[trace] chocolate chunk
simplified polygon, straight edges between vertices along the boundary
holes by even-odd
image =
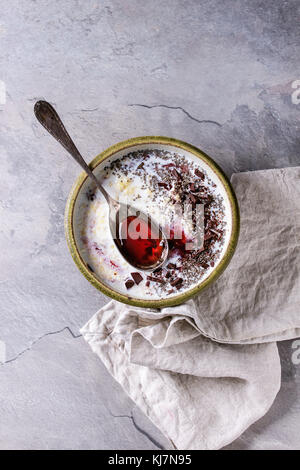
[[[149,287],[150,285],[150,281],[148,281],[150,280],[146,281],[146,287]]]
[[[147,275],[147,279],[150,281],[161,283],[165,283],[164,279],[158,277],[148,276]]]
[[[142,275],[138,272],[134,272],[132,273],[131,274],[131,275],[136,285],[140,285],[139,284],[143,279]]]
[[[203,262],[199,265],[201,265],[201,267],[205,268],[203,269],[208,269],[209,267],[209,265],[207,263]]]
[[[167,279],[171,277],[171,273],[168,271],[165,276],[166,278]]]
[[[172,287],[176,287],[182,284],[183,280],[182,278],[177,278],[172,281],[170,283]]]
[[[129,289],[134,286],[134,281],[130,279],[128,279],[127,281],[126,279],[125,285],[127,289]]]
[[[174,289],[170,289],[167,293],[168,294],[174,293]]]
[[[200,169],[195,169],[195,175],[201,178],[202,179],[206,178],[205,177],[204,173],[199,170]]]

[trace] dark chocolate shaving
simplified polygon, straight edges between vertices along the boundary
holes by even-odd
[[[209,268],[209,264],[208,264],[204,262],[200,263],[201,267],[205,268],[203,269],[208,269]]]
[[[167,266],[168,269],[175,269],[178,267],[173,263],[169,263]]]
[[[160,267],[156,269],[153,271],[153,273],[158,274],[162,272],[162,267]]]
[[[206,241],[212,238],[213,238],[214,235],[209,231],[204,235],[204,240]]]
[[[170,283],[172,287],[176,287],[182,284],[183,280],[182,278],[177,278],[172,281]]]
[[[136,285],[139,285],[140,283],[143,279],[142,275],[138,272],[134,272],[132,273],[131,274],[131,275]]]
[[[148,276],[147,275],[147,279],[150,281],[161,283],[163,283],[161,284],[165,283],[164,279],[158,277]]]
[[[180,174],[178,172],[175,168],[171,168],[173,169],[169,172],[173,175],[171,176],[173,176],[178,180],[182,179],[181,178]]]
[[[133,287],[134,283],[134,281],[130,279],[128,279],[127,281],[126,279],[125,285],[127,289],[129,289]]]
[[[197,200],[195,196],[191,193],[189,194],[189,198],[192,203],[192,204],[196,204]]]
[[[197,168],[195,170],[195,175],[201,178],[202,179],[206,178],[205,177],[204,173],[202,172]]]
[[[158,186],[163,187],[168,190],[170,189],[169,185],[166,183],[162,182],[158,182]]]

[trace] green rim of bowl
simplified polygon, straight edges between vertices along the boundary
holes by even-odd
[[[220,262],[207,278],[202,282],[189,290],[170,298],[155,300],[136,299],[124,294],[118,293],[106,285],[93,275],[89,270],[81,257],[76,245],[73,229],[73,216],[75,203],[80,190],[87,177],[86,173],[82,172],[78,177],[71,190],[67,201],[65,215],[65,232],[68,246],[74,261],[81,272],[92,285],[109,297],[123,303],[139,307],[150,308],[160,308],[178,305],[184,302],[200,292],[218,278],[228,265],[234,253],[238,240],[240,224],[239,210],[237,200],[233,189],[228,179],[221,168],[207,155],[197,148],[185,142],[172,138],[160,136],[143,136],[129,139],[118,143],[110,147],[93,159],[89,165],[93,171],[100,163],[113,155],[117,152],[137,145],[156,144],[170,145],[191,153],[210,166],[213,172],[217,174],[224,187],[230,202],[232,218],[232,228],[230,240],[226,250]]]

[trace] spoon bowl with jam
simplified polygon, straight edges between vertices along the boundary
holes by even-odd
[[[37,119],[43,126],[69,153],[73,158],[83,169],[92,180],[103,195],[109,207],[109,225],[112,236],[116,246],[123,257],[128,263],[139,270],[150,271],[156,270],[164,264],[168,257],[168,242],[161,227],[148,215],[130,205],[125,204],[114,199],[106,190],[94,174],[79,152],[57,113],[51,105],[45,101],[39,101],[35,104],[34,111]]]

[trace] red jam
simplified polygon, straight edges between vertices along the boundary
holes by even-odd
[[[157,265],[161,259],[164,249],[164,242],[161,234],[151,227],[151,221],[148,222],[137,216],[129,216],[121,223],[120,232],[121,249],[125,258],[135,266],[146,268]]]

